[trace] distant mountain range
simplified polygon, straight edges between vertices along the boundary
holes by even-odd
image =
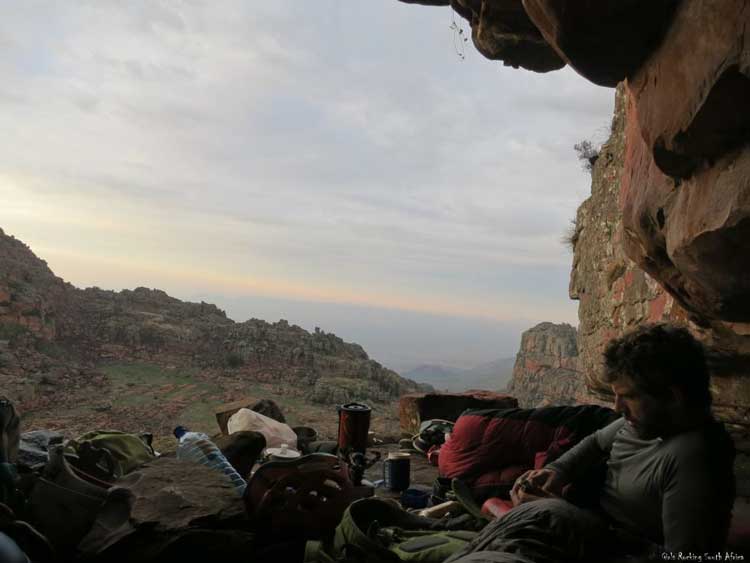
[[[441,365],[422,365],[400,374],[404,377],[422,383],[427,383],[439,390],[459,392],[470,389],[500,390],[505,388],[511,380],[516,357],[499,359],[470,369],[465,369]]]

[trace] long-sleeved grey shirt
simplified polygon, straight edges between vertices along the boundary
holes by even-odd
[[[622,418],[586,438],[548,467],[558,471],[569,481],[573,481],[593,465],[606,457],[607,473],[600,497],[600,507],[613,521],[632,533],[647,538],[667,550],[702,553],[723,548],[729,518],[734,486],[726,482],[727,477],[732,478],[733,447],[722,425],[712,422],[699,429],[662,439],[645,440],[638,438],[632,426]]]

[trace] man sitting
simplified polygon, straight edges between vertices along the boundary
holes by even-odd
[[[615,408],[623,417],[591,435],[545,468],[524,473],[516,482],[511,493],[516,508],[486,528],[471,548],[452,560],[471,561],[553,561],[595,559],[623,550],[650,558],[662,554],[715,553],[724,547],[730,522],[735,489],[733,472],[734,446],[723,426],[712,417],[708,370],[703,348],[686,329],[662,324],[642,327],[608,344],[605,353],[605,380],[610,384],[615,397]],[[598,505],[593,511],[579,509],[561,498],[565,486],[590,473],[592,468],[606,462],[606,479],[598,486]],[[508,552],[517,554],[510,558],[502,558]],[[533,529],[545,537],[534,537]]]

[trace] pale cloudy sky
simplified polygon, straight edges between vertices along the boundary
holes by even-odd
[[[76,285],[108,288],[159,287],[182,299],[214,301],[236,320],[285,318],[308,329],[317,326],[363,345],[374,358],[398,370],[425,362],[468,366],[515,354],[522,330],[544,320],[577,324],[577,305],[566,296],[571,255],[560,239],[590,187],[571,147],[582,138],[604,139],[615,91],[595,87],[569,70],[543,75],[512,69],[484,59],[467,43],[463,60],[456,53],[450,9],[404,5],[395,0],[155,1],[0,1],[0,129],[0,227],[29,244],[62,277]]]

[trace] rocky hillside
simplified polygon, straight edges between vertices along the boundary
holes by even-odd
[[[368,357],[362,347],[320,330],[310,333],[284,320],[274,323],[253,319],[237,324],[216,306],[205,303],[187,303],[171,297],[162,291],[144,288],[115,292],[92,288],[80,290],[60,279],[22,242],[0,231],[0,373],[4,390],[25,412],[53,408],[61,396],[85,389],[105,388],[110,383],[105,366],[135,364],[200,374],[201,381],[216,381],[217,389],[229,380],[236,383],[228,387],[227,399],[240,398],[257,385],[285,386],[289,395],[299,395],[304,401],[326,405],[356,400],[390,403],[402,394],[426,388],[399,376]]]
[[[556,324],[545,322],[537,325],[523,333],[519,351],[517,355],[512,379],[507,389],[508,393],[517,398],[520,406],[528,408],[549,405],[560,405],[575,404],[584,387],[584,383],[578,370],[578,351],[576,339],[576,329],[568,324]]]
[[[8,340],[23,332],[29,332],[41,338],[53,340],[57,337],[58,318],[65,315],[70,298],[74,291],[73,287],[54,275],[45,262],[34,255],[26,245],[12,237],[8,236],[0,228],[0,340]]]

